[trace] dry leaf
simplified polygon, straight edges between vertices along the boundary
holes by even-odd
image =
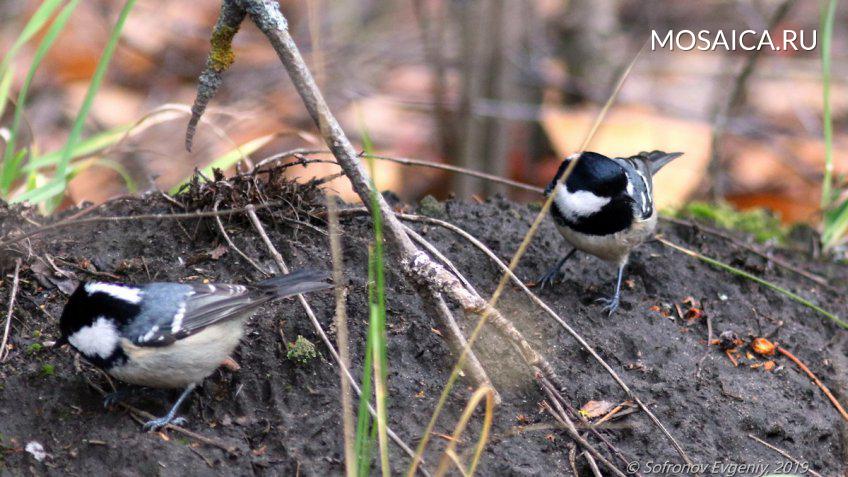
[[[592,419],[606,414],[615,407],[615,403],[607,401],[597,401],[593,400],[588,402],[579,409],[580,414],[589,419]]]

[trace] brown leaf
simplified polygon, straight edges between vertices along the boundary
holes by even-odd
[[[580,408],[579,413],[585,417],[590,419],[601,416],[606,414],[615,407],[615,403],[607,401],[597,401],[593,400],[588,402]]]

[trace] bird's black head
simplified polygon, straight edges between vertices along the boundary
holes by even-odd
[[[577,163],[566,181],[566,187],[572,192],[582,190],[590,192],[601,197],[613,197],[625,190],[627,185],[627,175],[620,165],[608,157],[598,153],[586,151],[582,153]],[[546,189],[545,194],[550,194],[565,172],[573,158],[569,157],[563,161],[558,170],[556,175]]]
[[[65,305],[60,320],[61,337],[56,344],[69,343],[96,365],[103,366],[111,359],[115,359],[112,352],[116,351],[120,327],[140,312],[141,289],[120,285],[95,282],[80,283]]]

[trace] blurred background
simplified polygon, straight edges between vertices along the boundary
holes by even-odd
[[[358,148],[364,130],[370,135],[375,153],[455,164],[537,185],[547,184],[563,157],[578,149],[617,80],[654,29],[767,30],[776,37],[784,30],[819,30],[822,4],[816,1],[502,0],[306,0],[280,2],[294,35],[331,106]],[[611,155],[628,155],[653,148],[686,153],[660,174],[657,197],[662,207],[676,206],[692,199],[724,199],[739,208],[767,207],[786,222],[819,223],[824,164],[821,33],[816,51],[644,51],[588,149]],[[194,99],[197,79],[209,51],[209,37],[219,9],[219,1],[139,0],[130,12],[105,77],[94,98],[81,138],[103,140],[74,155],[75,170],[60,208],[85,201],[100,202],[132,190],[169,190],[200,168],[225,159],[237,146],[254,161],[296,148],[323,149],[311,121],[273,50],[253,25],[246,21],[234,41],[235,61],[200,125],[193,152],[186,152],[183,143],[188,108]],[[79,3],[32,78],[14,149],[26,148],[24,162],[63,148],[124,1],[88,0]],[[408,202],[425,196],[479,198],[498,192],[517,200],[539,200],[538,195],[440,171],[380,162],[376,178],[379,189],[390,189]],[[848,170],[848,59],[847,8],[837,9],[832,50],[831,104],[834,130],[833,155],[837,185]],[[42,1],[0,2],[0,51],[7,55]],[[9,98],[17,98],[45,31],[39,31],[17,51],[9,65]],[[6,198],[52,176],[51,167],[32,167],[14,182]],[[290,174],[308,179],[337,172],[333,164],[288,168]],[[16,108],[9,103],[0,119],[6,141]],[[330,185],[349,200],[353,198],[343,178]]]

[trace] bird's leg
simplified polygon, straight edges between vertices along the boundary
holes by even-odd
[[[620,300],[620,292],[623,274],[626,262],[619,265],[618,275],[614,295],[610,298],[600,298],[596,302],[604,304],[603,311],[608,311],[608,316],[610,316],[616,311],[619,306]]]
[[[553,285],[554,282],[562,277],[562,273],[561,269],[564,264],[575,252],[577,248],[571,248],[573,249],[559,259],[554,266],[538,279],[536,283],[539,287],[541,289],[548,285]]]
[[[104,408],[109,408],[121,402],[133,393],[133,388],[123,388],[114,392],[106,394],[103,399],[103,404]]]
[[[143,426],[143,430],[148,431],[155,431],[170,423],[175,424],[181,424],[186,422],[185,418],[179,417],[175,417],[178,408],[193,390],[197,385],[193,383],[186,387],[186,388],[165,416],[148,421]]]

